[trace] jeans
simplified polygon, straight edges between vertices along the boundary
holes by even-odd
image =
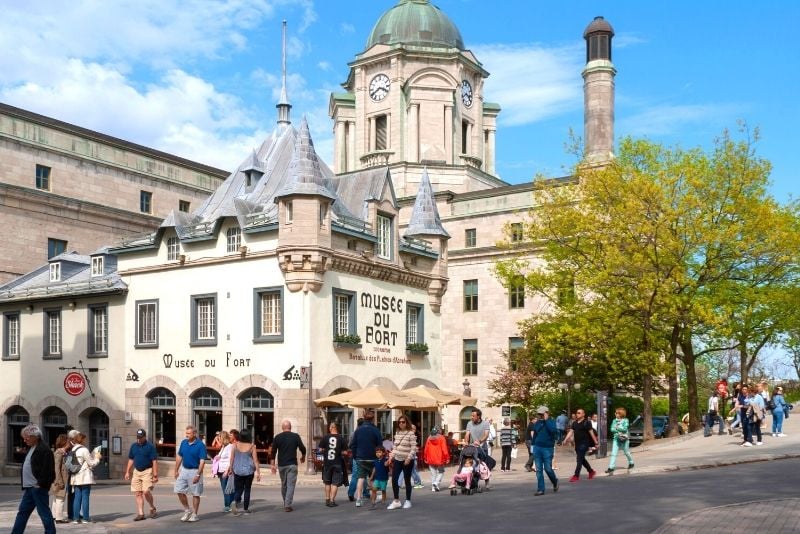
[[[25,488],[18,508],[18,512],[11,533],[14,534],[24,534],[28,520],[34,509],[36,510],[43,524],[45,534],[56,534],[55,522],[49,507],[49,489],[35,487],[31,488]]]
[[[743,434],[743,438],[744,442],[752,442],[752,426],[748,420],[746,412],[746,409],[742,409],[740,415],[742,423]]]
[[[502,449],[501,464],[501,470],[507,471],[511,471],[511,455],[512,445],[504,445],[500,448]]]
[[[89,505],[91,485],[77,485],[73,486],[75,495],[73,505],[73,519],[77,521],[80,516],[85,521],[89,521],[90,517],[89,512]]]
[[[608,467],[608,469],[613,471],[615,468],[616,460],[620,447],[628,460],[629,466],[634,464],[632,456],[630,452],[630,444],[628,440],[626,440],[621,444],[615,437],[612,441],[612,449]]]
[[[548,447],[534,446],[533,449],[536,468],[537,486],[537,491],[541,491],[544,492],[545,488],[544,476],[546,472],[549,479],[554,486],[557,484],[558,480],[552,468],[552,462],[554,454],[554,448]]]
[[[432,486],[439,486],[443,477],[445,470],[444,466],[428,466],[431,473],[431,482]]]
[[[287,465],[278,467],[281,483],[281,492],[284,503],[284,507],[291,507],[293,500],[293,496],[296,485],[298,473],[298,465]]]
[[[228,477],[220,473],[218,477],[220,481],[224,502],[224,507],[229,508],[233,500],[233,494],[225,494],[225,490],[228,481]]]
[[[352,459],[352,465],[351,474],[348,487],[348,496],[355,498],[356,488],[357,490],[358,472],[359,469],[358,464],[358,460]],[[370,498],[369,490],[367,484],[363,484],[362,498],[366,499]]]
[[[242,476],[238,475],[234,475],[235,492],[232,499],[237,503],[237,505],[243,501],[243,510],[248,510],[250,501],[252,483],[254,478],[254,474]],[[294,485],[293,483],[292,494],[289,498],[289,504],[284,505],[290,507],[293,495]],[[284,501],[286,501],[286,497],[284,493]],[[296,482],[296,473],[295,471],[295,484]],[[282,485],[282,495],[283,493],[283,483]],[[283,480],[283,476],[281,476],[282,482]]]
[[[411,482],[411,475],[413,468],[413,462],[406,463],[400,460],[394,459],[393,462],[393,468],[391,476],[394,499],[399,501],[399,479],[401,472],[404,478],[406,499],[407,501],[411,500],[412,487]]]
[[[529,470],[533,468],[534,462],[534,456],[533,445],[529,442],[526,441],[526,448],[528,452],[529,456],[528,460],[526,462],[524,467]]]
[[[750,425],[750,435],[752,440],[753,433],[755,433],[757,443],[762,441],[761,420],[754,420]]]
[[[772,429],[772,433],[774,434],[778,433],[782,433],[782,426],[784,418],[784,414],[783,410],[779,410],[775,409],[777,410],[773,410]]]
[[[417,470],[417,461],[416,457],[413,461],[412,466],[412,478],[415,485],[422,485],[422,481],[419,474]]]
[[[586,455],[589,448],[590,448],[588,444],[575,444],[576,458],[576,467],[574,475],[577,477],[580,475],[581,467],[585,467],[588,472],[592,474],[593,470],[590,465],[586,459]]]

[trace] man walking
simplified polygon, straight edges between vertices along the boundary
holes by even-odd
[[[569,424],[569,418],[566,410],[562,410],[560,415],[557,417],[555,422],[558,433],[557,440],[557,444],[560,445],[563,441],[565,435]]]
[[[282,432],[275,436],[271,449],[272,461],[271,468],[273,475],[278,469],[281,482],[281,492],[284,503],[284,512],[292,512],[293,496],[297,481],[298,472],[297,451],[301,453],[300,463],[305,463],[306,449],[299,435],[291,431],[292,426],[290,420],[283,420],[281,424]]]
[[[338,506],[335,500],[338,488],[343,483],[343,466],[342,451],[344,446],[342,438],[338,431],[336,423],[332,422],[329,426],[329,433],[321,438],[318,447],[322,454],[323,458],[322,480],[324,485],[325,503],[327,507],[334,507]]]
[[[592,468],[586,459],[586,455],[590,448],[597,446],[598,442],[597,434],[594,430],[590,420],[587,419],[584,410],[579,408],[576,412],[576,419],[572,424],[564,441],[565,444],[572,440],[574,443],[576,454],[576,467],[574,475],[571,477],[570,482],[577,482],[580,477],[581,467],[585,467],[588,473],[588,478],[593,479],[596,473]]]
[[[175,479],[174,491],[178,496],[180,502],[183,507],[184,512],[180,519],[183,522],[195,522],[199,520],[198,514],[200,501],[203,491],[203,480],[202,476],[207,454],[206,447],[202,440],[198,439],[196,428],[192,425],[188,425],[185,430],[185,438],[181,443],[176,455],[174,475]],[[188,493],[192,494],[192,509],[188,508]]]
[[[471,420],[467,423],[466,432],[466,443],[479,447],[489,456],[489,450],[488,441],[490,433],[490,425],[488,421],[482,419],[482,413],[480,409],[474,408],[471,413]]]
[[[713,433],[713,428],[719,413],[719,403],[718,392],[715,390],[709,398],[708,401],[708,410],[705,418],[704,433],[704,437],[710,437]],[[720,424],[720,434],[722,434],[722,424]]]
[[[536,420],[537,420],[535,415],[531,414],[529,419],[529,423],[526,429],[525,438],[525,442],[528,453],[528,459],[524,466],[525,470],[529,472],[533,470],[534,460],[533,440],[534,436],[534,428]]]
[[[131,491],[135,494],[137,510],[137,515],[133,521],[140,521],[145,519],[144,510],[144,501],[146,500],[150,507],[149,518],[155,518],[157,514],[151,490],[158,479],[158,472],[157,453],[154,445],[147,440],[145,429],[138,429],[136,442],[131,445],[129,452],[129,459],[126,467],[124,479],[131,481]]]
[[[374,465],[376,448],[382,444],[382,438],[380,432],[374,423],[374,411],[368,408],[364,415],[364,420],[361,426],[358,427],[354,433],[351,445],[351,450],[353,454],[353,471],[352,476],[357,477],[357,484],[355,493],[356,497],[356,507],[362,506],[362,493],[366,484],[365,481],[370,475]]]
[[[49,506],[49,490],[55,479],[54,455],[49,448],[42,440],[42,433],[39,427],[31,424],[22,429],[21,436],[28,449],[21,471],[21,477],[23,494],[12,530],[12,534],[23,534],[27,525],[28,519],[35,508],[44,526],[45,534],[56,534],[55,522]]]
[[[559,486],[559,482],[552,467],[552,462],[554,454],[554,448],[558,434],[555,422],[549,416],[549,409],[545,406],[539,406],[537,413],[540,419],[534,423],[533,438],[533,448],[536,467],[537,485],[537,490],[534,496],[539,496],[544,495],[545,489],[544,474],[546,473],[553,486],[553,491],[557,493]]]

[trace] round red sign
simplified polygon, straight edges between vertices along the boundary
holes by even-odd
[[[77,396],[85,392],[86,384],[84,377],[80,373],[72,372],[67,374],[64,380],[64,388],[67,393],[73,396]]]

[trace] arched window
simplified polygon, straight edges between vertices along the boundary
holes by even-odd
[[[66,433],[67,417],[65,413],[59,408],[54,406],[48,408],[42,412],[41,427],[44,442],[53,450],[56,440],[59,434]]]
[[[213,442],[214,437],[217,432],[222,430],[222,399],[219,393],[212,389],[208,388],[201,388],[194,393],[191,398],[192,400],[193,420],[197,430],[199,438],[209,447]],[[216,454],[216,450],[212,452]]]
[[[7,458],[8,462],[13,463],[23,463],[25,458],[27,449],[21,435],[21,431],[30,421],[29,413],[23,408],[19,406],[12,406],[6,413],[7,433],[8,437],[7,441],[8,445]]]
[[[261,463],[268,463],[268,449],[271,444],[275,433],[274,416],[274,397],[266,390],[259,388],[250,388],[242,393],[239,398],[241,429],[248,429],[253,437],[253,441],[256,446],[259,459]]]
[[[149,434],[153,440],[156,446],[157,452],[160,457],[174,457],[176,444],[176,418],[175,413],[176,399],[174,394],[166,388],[156,388],[147,395],[149,408]]]
[[[462,436],[463,438],[463,433],[466,429],[467,425],[471,419],[471,412],[476,408],[472,406],[468,406],[461,410],[459,416],[459,430],[462,431]]]
[[[329,407],[327,410],[327,422],[325,431],[327,432],[327,427],[330,423],[335,422],[339,431],[346,443],[347,443],[354,428],[353,417],[353,409],[348,407]],[[331,393],[331,396],[349,392],[351,390],[347,388],[338,388]]]

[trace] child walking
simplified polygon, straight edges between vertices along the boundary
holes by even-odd
[[[384,447],[380,446],[376,448],[376,459],[369,480],[371,491],[371,509],[375,509],[378,490],[382,492],[382,502],[386,502],[387,497],[386,492],[389,476],[389,466],[391,461],[388,457]]]

